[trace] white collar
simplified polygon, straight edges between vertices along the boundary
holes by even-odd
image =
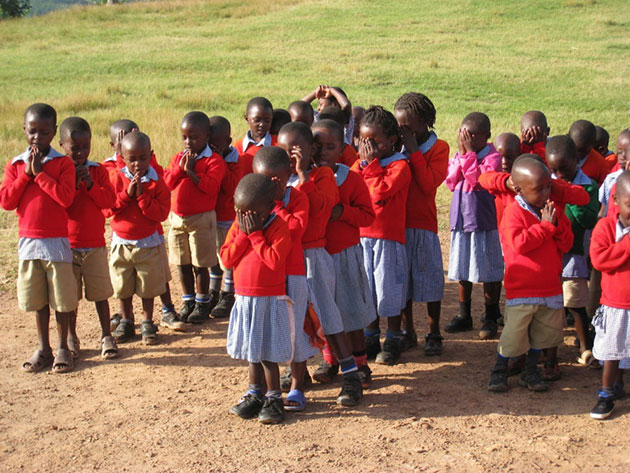
[[[42,165],[56,158],[62,157],[66,156],[58,152],[54,148],[50,147],[49,154],[42,159]],[[14,164],[20,161],[27,163],[29,156],[31,147],[29,146],[25,152],[12,159],[11,164]]]
[[[158,181],[158,174],[152,166],[149,166],[145,175],[141,177],[141,182],[146,183],[151,180]],[[127,166],[124,167],[119,170],[130,180],[132,180],[134,176],[129,170]]]
[[[271,146],[272,142],[271,135],[267,132],[265,136],[258,142],[254,141],[251,135],[251,131],[248,131],[246,135],[242,141],[242,150],[244,151],[251,145],[260,146],[264,147],[265,146]]]

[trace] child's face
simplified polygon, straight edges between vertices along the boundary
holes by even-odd
[[[546,156],[548,167],[558,178],[571,183],[577,172],[577,161],[563,154],[549,154]]]
[[[338,138],[335,134],[326,129],[317,127],[313,129],[314,140],[316,145],[316,150],[314,154],[314,160],[317,166],[322,167],[328,167],[334,170],[336,169],[336,164],[339,158],[343,153],[345,143],[340,142]]]
[[[399,127],[406,127],[410,129],[416,139],[420,142],[426,139],[429,127],[427,122],[413,113],[407,110],[394,110],[394,115],[398,123]]]
[[[393,154],[394,148],[398,137],[395,135],[391,136],[387,136],[384,132],[381,126],[363,125],[360,128],[360,136],[362,140],[370,140],[376,149],[377,159],[382,159],[390,156]]]
[[[313,123],[313,115],[303,110],[296,108],[298,107],[293,107],[288,110],[291,117],[291,122],[300,122],[304,123],[308,126],[311,127]]]
[[[506,138],[502,135],[498,135],[496,142],[496,148],[502,157],[501,163],[503,172],[511,172],[512,166],[517,157],[521,154],[520,151],[520,146]]]
[[[617,160],[621,168],[625,170],[630,156],[630,135],[621,135],[618,140],[617,145]]]
[[[245,118],[250,128],[251,135],[254,140],[259,141],[263,139],[270,129],[273,116],[273,112],[271,109],[257,106],[258,105],[254,105],[247,110]]]
[[[261,201],[248,205],[244,205],[235,202],[235,208],[244,212],[250,211],[254,212],[260,216],[263,223],[267,220],[273,209],[275,205],[274,199],[269,201]]]
[[[134,143],[132,144],[122,144],[122,158],[131,173],[134,174],[138,173],[142,176],[146,174],[150,163],[153,152],[149,146],[145,146]]]
[[[198,154],[204,150],[208,142],[208,131],[207,129],[189,121],[184,121],[181,125],[180,131],[185,149],[190,151],[191,153]]]
[[[538,178],[530,177],[522,182],[517,190],[519,195],[521,195],[526,202],[535,208],[540,210],[544,207],[551,193],[552,180],[550,176],[545,175]]]
[[[479,152],[486,146],[491,134],[488,130],[479,130],[467,123],[466,124],[462,124],[461,129],[467,129],[471,133],[472,139],[472,144],[474,152],[477,153]]]
[[[232,139],[228,130],[222,130],[224,131],[210,132],[208,140],[208,144],[216,150],[221,156],[225,157],[229,149],[232,142]]]
[[[59,142],[66,155],[72,159],[76,165],[82,165],[86,162],[91,150],[91,133],[75,133],[73,137],[69,137]]]
[[[619,218],[623,226],[626,227],[630,226],[630,193],[627,189],[623,189],[618,185],[617,191],[614,197],[615,202],[619,209]]]
[[[314,145],[308,143],[306,139],[297,133],[280,133],[278,136],[278,146],[287,152],[290,158],[290,163],[291,171],[294,175],[296,172],[296,161],[292,154],[292,150],[295,148],[299,148],[304,158],[311,160],[313,155]]]
[[[331,97],[332,98],[319,98],[318,101],[317,111],[318,113],[325,108],[330,106],[339,107],[338,103],[335,99]]]
[[[590,153],[593,148],[594,143],[591,143],[587,142],[581,143],[579,139],[575,141],[578,159],[581,159],[585,157]]]
[[[262,166],[257,166],[253,169],[255,173],[264,175],[268,177],[273,181],[276,186],[276,191],[274,196],[274,200],[277,201],[281,200],[283,198],[284,194],[290,174],[290,170],[281,170],[277,171],[271,170]]]
[[[52,119],[44,118],[32,113],[28,113],[25,118],[23,128],[26,139],[29,145],[38,147],[40,151],[47,151],[56,133],[57,128]]]

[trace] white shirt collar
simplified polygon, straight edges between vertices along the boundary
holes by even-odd
[[[54,148],[50,147],[49,154],[42,159],[42,165],[50,161],[55,158],[64,157],[65,155],[58,152]],[[27,162],[29,157],[30,149],[30,145],[25,152],[12,159],[11,163],[14,164],[20,161]]]
[[[145,175],[139,180],[143,183],[147,183],[151,180],[158,181],[158,174],[152,166],[149,166]],[[127,178],[131,180],[134,176],[130,171],[127,166],[120,169],[120,170]]]
[[[254,141],[251,135],[251,131],[248,131],[246,135],[242,141],[242,150],[244,151],[251,145],[260,146],[264,147],[265,146],[271,146],[272,142],[271,134],[267,133],[259,142]]]
[[[625,227],[625,229],[618,218],[616,225],[616,232],[615,241],[618,242],[625,236],[630,234],[630,227]]]

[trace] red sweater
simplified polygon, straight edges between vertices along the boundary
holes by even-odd
[[[286,275],[305,275],[306,273],[302,243],[302,239],[307,226],[309,211],[309,201],[307,196],[302,192],[295,188],[288,187],[288,200],[286,193],[284,201],[277,201],[274,212],[287,223],[292,241],[291,249],[288,256],[286,266]]]
[[[438,139],[426,154],[419,151],[410,155],[408,162],[412,177],[409,187],[406,210],[406,227],[428,230],[437,233],[438,229],[436,202],[436,191],[446,178],[449,158],[449,145],[444,141]]]
[[[581,169],[587,176],[597,181],[598,185],[601,186],[610,170],[612,167],[596,150],[592,149],[589,153],[587,158]]]
[[[216,209],[217,221],[220,222],[234,221],[235,217],[234,200],[234,193],[237,185],[240,180],[242,173],[238,160],[233,162],[225,161],[226,167],[226,172],[221,184],[218,197],[217,198]],[[234,149],[234,153],[237,159],[238,159],[238,152]]]
[[[616,242],[616,232],[617,218],[603,218],[598,221],[591,235],[590,250],[590,256],[593,266],[602,273],[601,285],[602,289],[601,303],[614,308],[630,309],[630,252],[630,236],[626,235],[620,241]]]
[[[405,244],[406,212],[407,200],[411,178],[411,172],[406,161],[402,160],[395,161],[383,168],[378,160],[374,159],[369,165],[362,169],[358,160],[351,169],[361,174],[368,188],[376,218],[370,226],[360,228],[360,236],[363,237],[393,240]]]
[[[542,160],[545,165],[547,165],[546,158],[546,141],[542,141],[532,144],[534,145],[529,145],[525,143],[521,143],[521,152],[524,154],[535,154],[539,156]]]
[[[340,202],[343,206],[342,214],[337,220],[328,222],[326,232],[326,250],[331,254],[336,254],[360,242],[360,234],[359,227],[367,227],[374,221],[375,215],[367,186],[360,175],[352,170],[348,170],[346,180],[338,187],[340,198]],[[338,167],[337,176],[341,173]]]
[[[562,284],[561,280],[562,266],[562,254],[567,252],[571,249],[573,242],[573,236],[570,223],[564,212],[557,212],[558,222],[557,227],[546,221],[540,220],[530,212],[522,208],[518,202],[514,202],[505,209],[500,229],[500,233],[506,267],[504,284],[507,299],[538,297],[549,297],[562,294]]]
[[[243,138],[236,143],[234,147],[238,150],[239,156],[239,160],[241,173],[241,177],[245,175],[253,172],[252,163],[254,157],[256,153],[262,146],[257,146],[251,143],[248,148],[243,152]],[[271,146],[277,146],[277,135],[271,135]]]
[[[56,157],[42,165],[42,171],[35,177],[29,176],[24,172],[25,166],[24,161],[8,162],[0,189],[0,204],[4,210],[17,210],[19,233],[19,237],[34,238],[55,238],[68,236],[68,222],[67,209],[72,203],[75,192],[75,167],[73,162],[69,157]]]
[[[126,167],[126,165],[122,158],[122,155],[116,154],[104,160],[101,164],[111,173],[116,170]],[[164,177],[164,170],[158,163],[155,154],[152,154],[150,162],[150,166],[154,168],[160,177]]]
[[[184,152],[183,151],[172,157],[169,167],[165,170],[164,180],[168,188],[172,191],[171,198],[171,208],[174,213],[180,216],[189,216],[215,210],[220,187],[226,172],[226,164],[220,155],[211,151],[211,156],[197,158],[193,169],[200,180],[196,186],[179,164]]]
[[[615,170],[614,168],[618,166],[617,158],[616,154],[611,151],[609,151],[609,153],[605,156],[603,156],[605,161],[608,163],[610,170],[609,172],[613,172]]]
[[[257,231],[247,235],[239,229],[238,222],[234,222],[228,232],[225,242],[220,251],[221,260],[226,267],[232,267],[236,294],[244,296],[278,296],[286,294],[286,261],[291,248],[291,236],[287,223],[281,218],[276,217],[261,231]]]
[[[339,201],[339,194],[334,175],[331,169],[327,167],[315,167],[310,170],[310,179],[303,184],[299,184],[296,188],[307,195],[309,202],[309,212],[308,223],[302,241],[304,249],[326,247],[326,228],[333,208]]]
[[[72,204],[68,209],[68,231],[71,248],[93,248],[102,247],[106,244],[104,236],[105,228],[105,218],[102,212],[103,209],[109,209],[115,205],[116,196],[109,179],[109,174],[106,168],[99,164],[87,166],[94,185],[89,190],[83,181],[76,190]]]
[[[116,203],[110,210],[104,210],[105,217],[114,216],[109,225],[119,237],[129,240],[138,240],[148,237],[155,232],[162,233],[161,222],[167,219],[170,208],[170,192],[160,176],[157,181],[151,180],[142,184],[143,192],[139,197],[131,199],[127,194],[130,181],[120,170],[109,175],[116,195]]]
[[[358,155],[354,147],[346,143],[342,154],[338,160],[337,163],[343,164],[349,167],[351,167],[358,158]]]

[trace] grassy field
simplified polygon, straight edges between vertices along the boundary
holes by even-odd
[[[224,115],[232,121],[235,140],[245,132],[244,105],[251,96],[266,95],[276,107],[284,107],[322,82],[342,86],[356,105],[380,104],[391,108],[399,95],[410,90],[420,91],[432,98],[438,110],[436,132],[453,146],[457,124],[466,113],[476,110],[486,112],[491,118],[495,135],[503,131],[518,131],[520,115],[531,108],[545,111],[553,133],[565,132],[573,120],[584,117],[607,128],[613,137],[630,123],[628,104],[630,100],[630,13],[624,0],[539,0],[524,2],[479,0],[440,2],[247,0],[212,1],[178,0],[103,7],[76,7],[35,18],[0,22],[0,134],[3,148],[2,163],[25,148],[21,127],[23,110],[34,101],[46,101],[57,108],[60,119],[77,114],[91,121],[94,136],[92,159],[99,160],[110,154],[107,132],[109,123],[124,116],[136,120],[151,137],[159,160],[163,163],[180,148],[178,127],[181,117],[193,108]],[[446,213],[449,194],[443,188],[439,195],[442,210]],[[3,215],[0,222],[6,228],[11,228],[13,220]],[[2,244],[13,249],[14,238],[3,238]],[[447,219],[441,219],[442,231]]]

